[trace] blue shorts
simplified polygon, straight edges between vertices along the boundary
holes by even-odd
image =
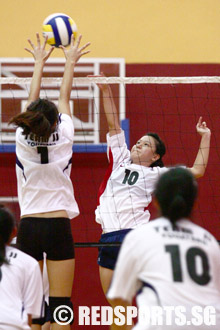
[[[98,262],[99,265],[101,266],[109,269],[114,270],[118,255],[119,254],[120,246],[113,247],[109,246],[102,246],[104,247],[99,247]],[[103,234],[102,233],[101,238],[98,243],[122,243],[123,240],[126,235],[131,229],[123,229],[125,230],[120,230]]]

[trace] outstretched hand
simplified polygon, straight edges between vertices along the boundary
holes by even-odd
[[[43,43],[41,46],[41,43],[39,33],[36,33],[37,43],[35,46],[32,41],[29,38],[28,41],[32,49],[26,48],[24,49],[28,52],[32,54],[36,62],[39,61],[41,61],[46,62],[46,61],[49,57],[53,51],[54,49],[54,47],[50,47],[49,51],[48,51],[45,49],[46,47],[48,37],[45,38]]]
[[[96,83],[99,88],[102,92],[109,91],[110,87],[108,84],[106,84]],[[98,78],[101,77],[99,78],[103,77],[106,77],[102,71],[99,75],[88,75],[88,77]]]
[[[207,133],[211,133],[210,129],[207,126],[205,121],[202,121],[202,117],[200,117],[196,126],[196,129],[197,131],[201,136]]]
[[[90,52],[89,50],[84,51],[90,44],[90,42],[86,43],[84,46],[80,47],[79,48],[82,37],[82,35],[81,34],[75,43],[74,36],[72,33],[71,39],[70,48],[68,49],[63,46],[59,46],[63,51],[66,58],[68,61],[68,59],[74,62],[75,64],[80,58],[80,57]]]

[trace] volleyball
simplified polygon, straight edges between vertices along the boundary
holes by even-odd
[[[73,19],[69,16],[65,14],[61,13],[50,14],[44,21],[43,24],[43,37],[48,37],[47,43],[51,45],[52,46],[59,47],[60,45],[64,46],[68,46],[70,43],[71,39],[71,35],[74,34],[75,39],[77,35],[77,27]]]

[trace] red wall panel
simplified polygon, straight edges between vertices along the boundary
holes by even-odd
[[[220,196],[219,192],[220,182],[220,172],[219,168],[220,158],[219,108],[220,102],[220,88],[216,85],[209,86],[205,85],[170,86],[142,85],[134,86],[130,85],[126,87],[126,117],[130,119],[130,141],[132,146],[137,139],[148,131],[157,131],[165,141],[167,148],[167,153],[164,159],[166,165],[183,164],[191,167],[197,152],[200,139],[195,130],[196,121],[201,114],[212,131],[212,141],[209,162],[205,176],[199,180],[199,199],[194,214],[194,221],[209,230],[220,240]],[[73,154],[73,160],[72,179],[76,197],[81,213],[77,218],[72,220],[72,231],[76,242],[97,242],[101,233],[100,226],[95,223],[94,211],[96,206],[98,188],[103,178],[108,165],[106,155],[101,153],[94,154]],[[76,253],[76,272],[73,290],[73,301],[75,306],[76,318],[74,329],[82,328],[77,325],[77,306],[82,305],[107,305],[100,286],[96,259],[98,253],[97,248],[77,248]],[[220,70],[220,65],[145,65],[126,65],[127,76],[170,76],[217,75]],[[15,159],[15,154],[0,154],[0,196],[16,196]],[[151,205],[153,217],[156,213]],[[98,329],[107,329],[107,326],[103,326]],[[18,214],[17,206],[13,209]]]

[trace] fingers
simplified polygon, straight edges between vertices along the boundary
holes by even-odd
[[[33,56],[33,51],[25,47],[24,49],[28,52],[32,54]]]
[[[80,52],[92,44],[89,42],[83,46],[79,49]]]
[[[71,38],[71,43],[70,41],[71,46],[73,46],[75,41],[75,37],[74,33],[72,33]]]
[[[52,53],[55,48],[56,47],[52,46],[49,51],[48,53],[48,57],[49,57],[51,53]]]
[[[27,39],[28,43],[30,44],[33,49],[34,49],[34,45],[32,41],[29,39]]]
[[[202,135],[206,133],[210,133],[210,130],[207,126],[207,125],[206,121],[202,121],[202,117],[200,117],[196,126],[196,129],[199,134]]]
[[[81,34],[76,42],[76,47],[78,48],[82,38],[82,36]]]
[[[198,127],[206,128],[207,126],[206,122],[204,121],[202,121],[202,117],[200,117],[197,124]]]
[[[36,36],[38,49],[39,48],[41,47],[41,42],[39,33],[37,31]],[[46,36],[45,35],[44,40],[42,47],[44,49],[46,46],[48,38],[48,36]],[[27,39],[32,48],[34,49],[35,47],[34,43],[30,40],[32,39]]]
[[[46,47],[47,42],[48,38],[48,36],[47,34],[44,38],[43,49],[47,48]]]
[[[39,33],[37,32],[36,34],[37,44],[39,48],[41,45]]]
[[[36,33],[36,38],[37,40],[35,45],[29,38],[28,41],[29,45],[30,43],[31,48],[24,48],[26,51],[32,54],[35,60],[41,60],[44,62],[48,59],[52,52],[53,52],[54,48],[53,45],[47,52],[46,47],[46,45],[48,40],[48,36],[45,36],[42,45],[41,44],[40,36],[39,33]]]
[[[63,50],[64,52],[66,48],[62,45],[60,45],[59,48]]]
[[[202,117],[200,115],[198,122],[199,127],[200,126],[202,122]]]
[[[39,33],[36,33],[37,45],[39,49],[41,46],[40,36]],[[33,49],[35,48],[35,47],[34,43],[30,40],[32,39],[29,39],[27,40]],[[48,37],[46,37],[44,42],[43,47],[45,48]]]
[[[79,55],[82,56],[86,54],[90,53],[90,50],[83,52]]]

